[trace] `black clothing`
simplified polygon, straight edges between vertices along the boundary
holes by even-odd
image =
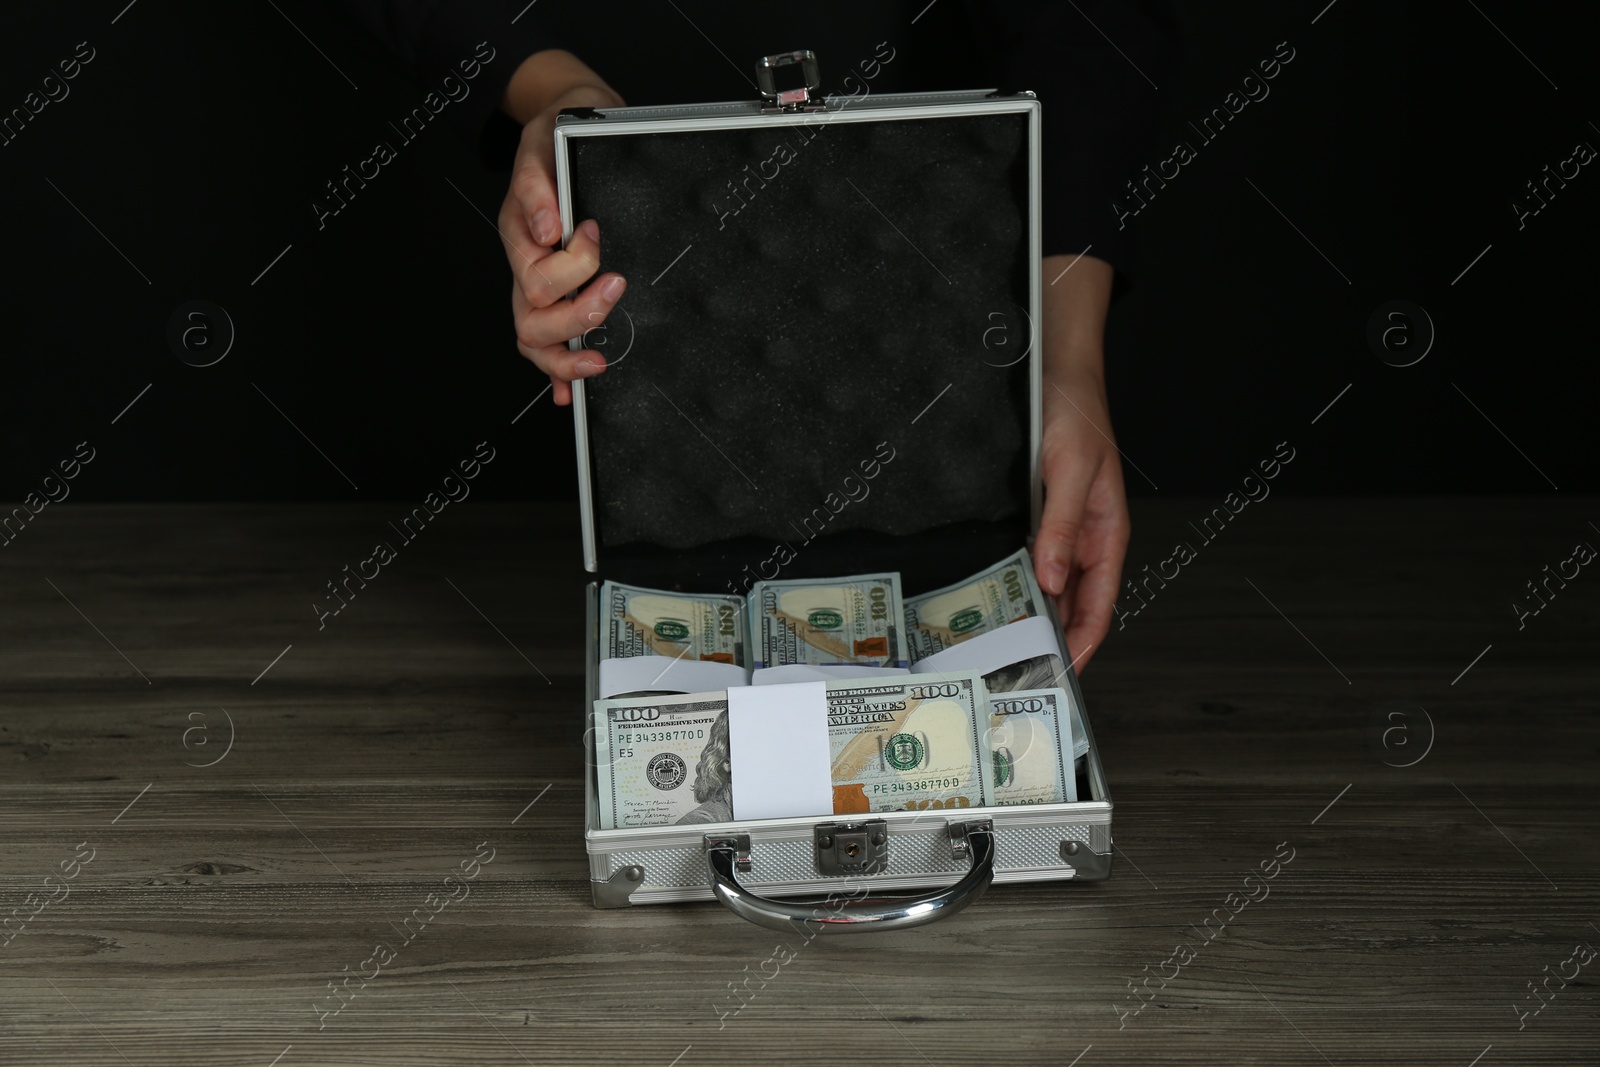
[[[342,0],[362,25],[422,84],[435,87],[487,43],[493,55],[470,84],[471,94],[448,109],[453,122],[478,143],[489,161],[507,166],[515,143],[516,126],[497,112],[504,87],[523,58],[544,48],[564,47],[597,71],[631,105],[655,105],[756,98],[753,63],[760,56],[807,47],[818,53],[825,92],[839,94],[974,88],[1035,91],[1043,103],[1043,249],[1046,254],[1075,254],[1088,248],[1126,275],[1130,268],[1132,227],[1121,228],[1112,204],[1145,161],[1141,150],[1155,111],[1156,86],[1170,71],[1174,39],[1164,1],[1064,0],[810,0],[802,5],[762,5],[714,0],[633,0],[603,8],[589,0],[508,0],[498,3],[451,3],[446,0]],[[890,62],[873,65],[885,41],[894,54]]]

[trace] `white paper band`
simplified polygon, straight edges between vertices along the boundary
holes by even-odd
[[[920,660],[911,666],[910,673],[939,673],[966,670],[975,670],[985,674],[1026,659],[1047,654],[1061,656],[1063,650],[1053,623],[1048,617],[1038,616],[1015,621],[998,629],[981,634]]]
[[[749,673],[745,668],[721,662],[656,656],[602,659],[599,664],[598,689],[600,698],[608,698],[620,693],[643,691],[658,691],[692,693],[708,692],[749,685]]]
[[[729,689],[728,698],[730,760],[732,771],[732,812],[735,820],[833,815],[832,773],[825,684],[818,681]]]
[[[759,686],[809,681],[827,681],[856,678],[870,678],[910,674],[908,669],[896,667],[874,667],[844,664],[832,665],[788,664],[756,669],[751,674],[750,685]]]

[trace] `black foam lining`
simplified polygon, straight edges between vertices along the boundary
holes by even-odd
[[[1028,379],[1026,307],[1028,303],[1027,116],[997,115],[576,137],[569,150],[574,217],[599,219],[604,270],[620,270],[631,283],[603,337],[610,368],[586,384],[594,512],[602,573],[671,586],[718,588],[788,544],[787,577],[886,566],[915,569],[917,553],[943,556],[949,544],[993,543],[996,558],[1022,544],[1028,532]],[[929,576],[971,571],[972,559],[926,567]]]

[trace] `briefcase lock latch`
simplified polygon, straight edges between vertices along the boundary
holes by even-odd
[[[888,856],[888,826],[886,821],[880,819],[857,823],[825,823],[814,827],[814,841],[817,867],[820,873],[827,875],[878,873],[886,869]]]
[[[809,50],[801,50],[763,57],[757,61],[756,68],[758,87],[762,97],[763,111],[799,111],[820,110],[824,106],[820,96],[821,84],[819,65],[815,53]],[[779,90],[776,85],[775,71],[779,68],[800,65],[804,84],[799,88]]]

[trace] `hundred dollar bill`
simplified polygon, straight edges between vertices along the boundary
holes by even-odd
[[[981,744],[980,731],[988,717],[987,690],[976,671],[867,680],[829,682],[826,687],[835,814],[982,806],[988,793],[989,759]]]
[[[835,814],[982,806],[991,763],[979,737],[988,717],[987,692],[975,671],[940,675],[900,676],[884,680],[838,680],[825,685]],[[732,820],[732,775],[726,691],[607,699],[595,701],[595,736],[600,827],[610,829]]]
[[[969,639],[1025,618],[1047,615],[1045,598],[1036,581],[1030,554],[1024,548],[959,583],[905,600],[906,640],[912,663]],[[1047,654],[1026,658],[987,673],[983,678],[991,694],[1061,687],[1066,673],[1061,656]],[[1089,746],[1074,704],[1068,717],[1072,720],[1075,757],[1086,755]]]
[[[989,695],[987,727],[983,739],[992,767],[989,803],[995,806],[1071,802],[1078,800],[1073,756],[1075,741],[1071,696],[1059,687]]]
[[[743,612],[745,604],[741,596],[677,593],[605,581],[601,593],[604,618],[601,648],[601,658],[623,658],[649,655],[719,662],[746,667]]]
[[[594,702],[594,728],[600,828],[611,829],[723,821],[732,819],[727,700],[725,691],[706,693],[601,699]]]
[[[875,667],[907,667],[907,661],[901,635],[903,616],[898,572],[831,578],[757,581],[749,594],[750,634],[755,669],[796,663],[813,665],[850,664]]]

